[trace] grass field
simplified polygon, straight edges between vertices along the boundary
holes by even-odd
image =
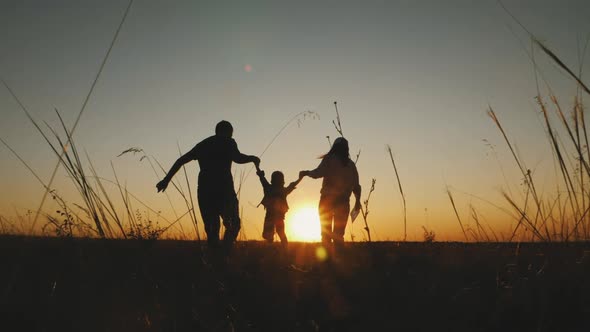
[[[371,186],[364,189],[362,216],[367,242],[348,242],[336,253],[315,243],[291,243],[288,255],[278,245],[252,241],[239,241],[229,257],[209,250],[201,238],[202,223],[197,216],[194,188],[184,167],[161,200],[167,199],[175,218],[151,205],[148,194],[135,195],[128,191],[126,179],[118,177],[115,164],[95,169],[91,152],[77,148],[75,131],[88,103],[95,102],[93,94],[132,5],[130,0],[73,124],[56,107],[54,122],[34,117],[18,96],[31,94],[17,84],[15,91],[0,77],[1,83],[57,159],[55,166],[31,162],[0,136],[0,143],[22,164],[45,191],[40,203],[23,216],[0,216],[0,331],[537,331],[590,331],[590,137],[585,115],[590,90],[582,79],[582,66],[590,40],[578,45],[579,71],[557,55],[562,53],[551,49],[524,26],[500,0],[496,2],[530,37],[531,48],[523,47],[534,69],[536,119],[548,141],[544,157],[520,153],[513,135],[521,136],[528,127],[509,128],[511,117],[503,117],[509,110],[487,106],[487,113],[497,130],[506,158],[500,158],[492,141],[484,140],[503,175],[498,184],[502,202],[480,200],[502,212],[510,226],[507,232],[498,223],[488,223],[475,205],[470,204],[467,212],[453,195],[452,183],[445,188],[460,231],[459,242],[435,242],[435,231],[422,226],[425,243],[407,242],[408,221],[417,223],[418,217],[408,218],[408,207],[427,206],[417,199],[406,204],[404,173],[399,174],[391,145],[386,145],[403,211],[403,234],[385,234],[380,238],[399,238],[404,242],[373,242],[367,217],[377,175],[361,172],[365,182],[371,177]],[[574,84],[570,99],[559,96],[543,74],[541,57],[545,57]],[[151,182],[161,179],[167,171],[157,158],[138,147],[131,147],[117,155],[136,154],[149,165],[155,176]],[[262,157],[284,130],[307,119],[320,119],[315,111],[303,110],[286,120],[258,157]],[[69,189],[54,184],[61,168],[71,182],[75,197],[60,196]],[[547,160],[556,178],[548,179],[534,160]],[[333,102],[337,118],[331,121],[340,137],[344,137],[337,101]],[[238,194],[251,171],[238,173],[234,168]],[[441,99],[439,113],[452,122],[452,113]],[[163,239],[169,235],[191,239],[194,230],[198,242]],[[446,172],[433,161],[431,173]],[[361,132],[374,137],[372,125]],[[40,176],[42,170],[53,170],[49,178]],[[416,133],[427,132],[428,126],[414,128]],[[421,140],[408,135],[404,144]],[[407,107],[394,99],[392,108]],[[121,141],[124,133],[108,133]],[[368,119],[375,110],[363,108]],[[56,209],[43,207],[50,199]],[[185,203],[180,209],[173,201]]]
[[[239,242],[228,259],[209,254],[205,245],[194,241],[150,241],[44,238],[4,236],[0,240],[1,330],[74,331],[240,331],[250,330],[293,331],[393,330],[406,331],[590,331],[590,245],[577,243],[541,244],[383,243],[348,243],[339,254],[322,261],[316,255],[318,244],[292,243],[289,256],[282,255],[278,247],[259,242]]]

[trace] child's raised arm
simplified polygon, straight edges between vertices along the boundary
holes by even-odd
[[[259,178],[264,190],[270,186],[270,184],[265,177],[265,173],[264,171],[260,169],[258,165],[256,165],[256,173],[259,177]]]
[[[290,194],[296,187],[301,181],[303,178],[304,177],[300,174],[299,178],[295,181],[291,182],[286,188],[287,194]]]

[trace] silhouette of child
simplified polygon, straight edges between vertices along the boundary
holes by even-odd
[[[296,187],[302,179],[302,177],[291,183],[286,187],[284,187],[285,182],[283,173],[279,171],[272,172],[270,184],[265,177],[264,171],[257,167],[257,172],[264,191],[264,196],[260,204],[264,206],[266,210],[262,237],[269,242],[273,242],[275,230],[281,241],[282,246],[286,249],[288,241],[285,231],[284,221],[286,213],[289,209],[287,201],[287,197]]]

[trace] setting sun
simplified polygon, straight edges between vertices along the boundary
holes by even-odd
[[[306,206],[295,210],[287,215],[286,230],[287,236],[294,241],[313,242],[321,240],[321,231],[319,217],[317,208],[308,206]]]

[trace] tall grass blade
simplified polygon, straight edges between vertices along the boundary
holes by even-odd
[[[452,194],[449,188],[447,187],[446,189],[448,196],[450,200],[457,219],[459,223],[460,227],[467,243],[469,240],[466,232],[464,227],[457,210],[456,207]]]
[[[537,39],[534,39],[535,43],[552,59],[563,69],[575,80],[586,93],[590,94],[590,90],[574,72],[566,65],[561,60],[557,55],[550,50],[542,43]]]
[[[402,198],[403,204],[404,226],[404,236],[403,241],[407,241],[407,211],[406,200],[401,183],[399,175],[393,156],[392,150],[390,145],[387,145],[387,150],[389,154],[394,170],[398,184],[398,187]]]
[[[84,101],[80,111],[71,130],[68,132],[68,136],[73,136],[81,117],[84,112],[96,85],[100,77],[106,63],[112,50],[123,25],[127,17],[132,4],[134,0],[130,0],[128,5],[125,11],[122,19],[117,29],[109,47],[102,61],[98,71],[95,77],[88,93]],[[49,191],[46,190],[42,198],[34,220],[33,225],[35,224],[46,200]],[[60,164],[59,160],[53,170],[53,171],[47,186],[51,187],[57,173]]]
[[[188,188],[189,198],[190,205],[187,205],[188,210],[192,212],[191,213],[190,216],[194,225],[196,232],[197,240],[201,240],[199,231],[198,222],[195,212],[194,205],[194,201],[193,199],[191,187],[187,173],[185,165],[183,163],[183,166],[182,166],[186,182],[187,188]],[[177,142],[178,149],[180,157],[181,155],[182,157],[182,152],[181,152],[179,143]]]

